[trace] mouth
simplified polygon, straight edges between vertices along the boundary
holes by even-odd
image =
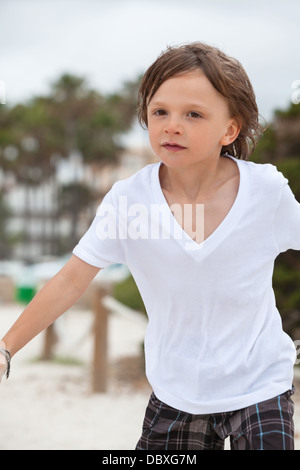
[[[185,149],[187,148],[176,143],[168,142],[164,142],[163,144],[162,142],[162,147],[163,147],[167,150],[173,152],[177,152]]]

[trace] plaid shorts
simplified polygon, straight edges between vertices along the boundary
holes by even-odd
[[[161,401],[152,392],[146,412],[143,427],[142,435],[136,446],[136,450],[224,450],[224,440],[230,436],[231,450],[294,450],[294,426],[293,422],[294,406],[291,396],[295,391],[292,389],[283,394],[273,398],[237,411],[204,415],[191,414],[174,409]]]

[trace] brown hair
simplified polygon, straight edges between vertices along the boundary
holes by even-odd
[[[263,130],[259,120],[259,114],[254,91],[248,76],[241,64],[235,59],[228,56],[218,49],[203,43],[198,42],[176,47],[168,47],[147,70],[142,79],[138,94],[138,119],[143,127],[147,127],[147,107],[150,101],[162,83],[168,79],[200,68],[217,91],[223,95],[227,100],[231,117],[235,117],[241,127],[239,135],[232,144],[222,147],[221,154],[227,153],[238,158],[247,160],[253,152]]]

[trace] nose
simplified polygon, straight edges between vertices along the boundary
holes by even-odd
[[[182,135],[183,131],[183,129],[179,119],[175,117],[170,116],[165,125],[165,129],[164,130],[166,134],[173,135]]]

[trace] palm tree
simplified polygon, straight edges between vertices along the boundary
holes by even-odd
[[[88,88],[87,83],[84,79],[73,75],[65,74],[58,79],[52,86],[52,92],[53,114],[58,122],[60,143],[57,150],[63,157],[69,159],[74,155],[81,155],[84,164],[102,165],[106,162],[116,162],[122,149],[117,139],[117,135],[130,129],[135,114],[136,102],[134,95],[138,87],[132,83],[125,85],[121,92],[106,96]],[[78,180],[66,186],[60,193],[60,201],[62,205],[64,215],[68,210],[72,223],[69,244],[69,250],[73,247],[77,240],[77,231],[79,214],[81,209],[87,206],[88,202],[86,198],[88,193],[91,202],[100,195],[101,187],[97,192],[97,196],[87,191]],[[82,197],[84,193],[86,202],[82,205]],[[69,203],[71,197],[73,204]],[[64,202],[64,198],[69,200]]]

